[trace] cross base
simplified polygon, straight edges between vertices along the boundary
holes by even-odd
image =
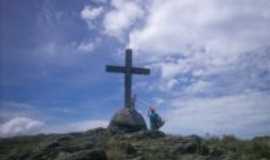
[[[135,132],[147,129],[145,121],[142,115],[139,113],[134,109],[125,107],[125,108],[122,109],[114,115],[110,123],[108,128],[112,131],[115,132]]]

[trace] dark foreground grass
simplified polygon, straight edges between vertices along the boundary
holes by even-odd
[[[104,129],[98,128],[100,129],[91,130],[81,133],[59,134],[27,136],[0,139],[0,160],[270,160],[270,137],[259,137],[249,140],[242,140],[238,139],[233,136],[225,136],[222,138],[210,138],[204,139],[197,136],[172,136],[166,135],[160,132],[141,132],[129,134],[119,134],[111,133]]]

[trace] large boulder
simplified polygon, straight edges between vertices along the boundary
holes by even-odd
[[[82,150],[71,154],[69,153],[60,152],[58,155],[55,160],[107,160],[107,157],[105,151],[102,149],[92,149],[90,150]]]
[[[122,109],[114,115],[108,127],[111,131],[120,133],[122,132],[126,133],[127,132],[135,132],[147,129],[146,124],[142,115],[138,113],[135,109],[131,108],[126,108],[126,107]]]

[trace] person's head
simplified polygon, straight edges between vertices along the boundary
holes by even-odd
[[[149,107],[149,111],[154,112],[155,112],[155,108],[151,106]]]

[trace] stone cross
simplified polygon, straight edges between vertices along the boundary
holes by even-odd
[[[125,66],[119,66],[107,65],[106,67],[106,71],[109,72],[119,73],[123,73],[125,77],[125,86],[124,84],[125,90],[125,97],[124,95],[125,101],[125,107],[130,108],[132,107],[132,96],[131,98],[132,92],[132,74],[150,75],[150,69],[141,68],[135,67],[132,66],[132,50],[130,49],[126,49],[125,62]]]

